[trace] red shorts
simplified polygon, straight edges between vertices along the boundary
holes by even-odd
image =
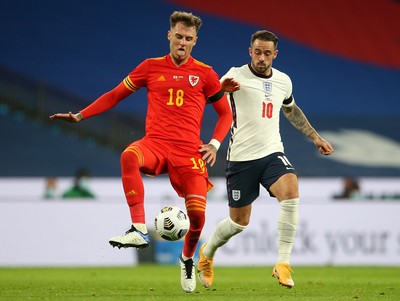
[[[170,180],[172,186],[179,196],[183,197],[188,194],[196,194],[206,196],[207,191],[213,187],[212,183],[208,180],[208,173],[206,163],[202,158],[202,154],[196,148],[191,151],[181,149],[173,143],[161,140],[145,138],[134,142],[127,147],[134,146],[139,148],[143,155],[143,164],[140,169],[140,171],[149,176],[156,176],[160,174],[168,173]],[[197,191],[186,191],[187,182],[191,180],[197,181],[196,188]],[[204,178],[205,182],[198,179],[199,177]],[[198,187],[201,183],[205,183],[203,187]],[[189,187],[193,187],[193,185],[189,185]]]

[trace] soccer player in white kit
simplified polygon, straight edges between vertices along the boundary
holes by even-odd
[[[230,238],[244,230],[250,222],[252,203],[259,195],[260,184],[267,190],[271,196],[277,198],[280,204],[280,209],[278,219],[278,256],[276,264],[273,269],[272,276],[279,279],[280,284],[289,288],[294,287],[294,282],[291,276],[290,258],[298,222],[298,210],[299,198],[298,181],[295,169],[285,155],[279,128],[279,119],[281,107],[285,116],[293,126],[312,140],[322,155],[329,155],[334,151],[330,143],[323,139],[311,125],[304,114],[295,102],[292,92],[292,83],[290,77],[284,73],[272,67],[272,62],[277,56],[278,37],[272,32],[265,30],[259,30],[252,35],[249,50],[251,62],[240,67],[233,67],[221,78],[221,82],[226,78],[232,78],[240,84],[237,91],[228,94],[233,116],[233,121],[227,159],[226,177],[229,208],[229,216],[218,224],[211,237],[200,249],[200,258],[198,264],[198,274],[200,282],[207,288],[211,286],[214,277],[213,266],[213,258],[216,250],[227,242]]]

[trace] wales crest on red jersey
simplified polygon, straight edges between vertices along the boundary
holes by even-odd
[[[198,85],[197,84],[199,81],[199,76],[191,75],[189,75],[189,81],[192,86]]]

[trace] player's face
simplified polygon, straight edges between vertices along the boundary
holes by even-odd
[[[275,59],[278,53],[278,50],[276,50],[273,41],[265,41],[256,39],[253,44],[249,49],[249,53],[251,57],[251,65],[254,70],[258,73],[263,75],[267,75],[267,76],[271,74],[271,69],[273,60]]]
[[[170,42],[170,50],[171,56],[175,64],[179,66],[180,65],[186,63],[197,40],[197,35],[195,27],[187,27],[184,23],[178,22],[175,27],[171,29],[168,33],[168,39]]]

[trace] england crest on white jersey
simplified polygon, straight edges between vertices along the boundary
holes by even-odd
[[[263,86],[264,90],[265,93],[273,91],[272,90],[272,83],[270,82],[263,82]]]

